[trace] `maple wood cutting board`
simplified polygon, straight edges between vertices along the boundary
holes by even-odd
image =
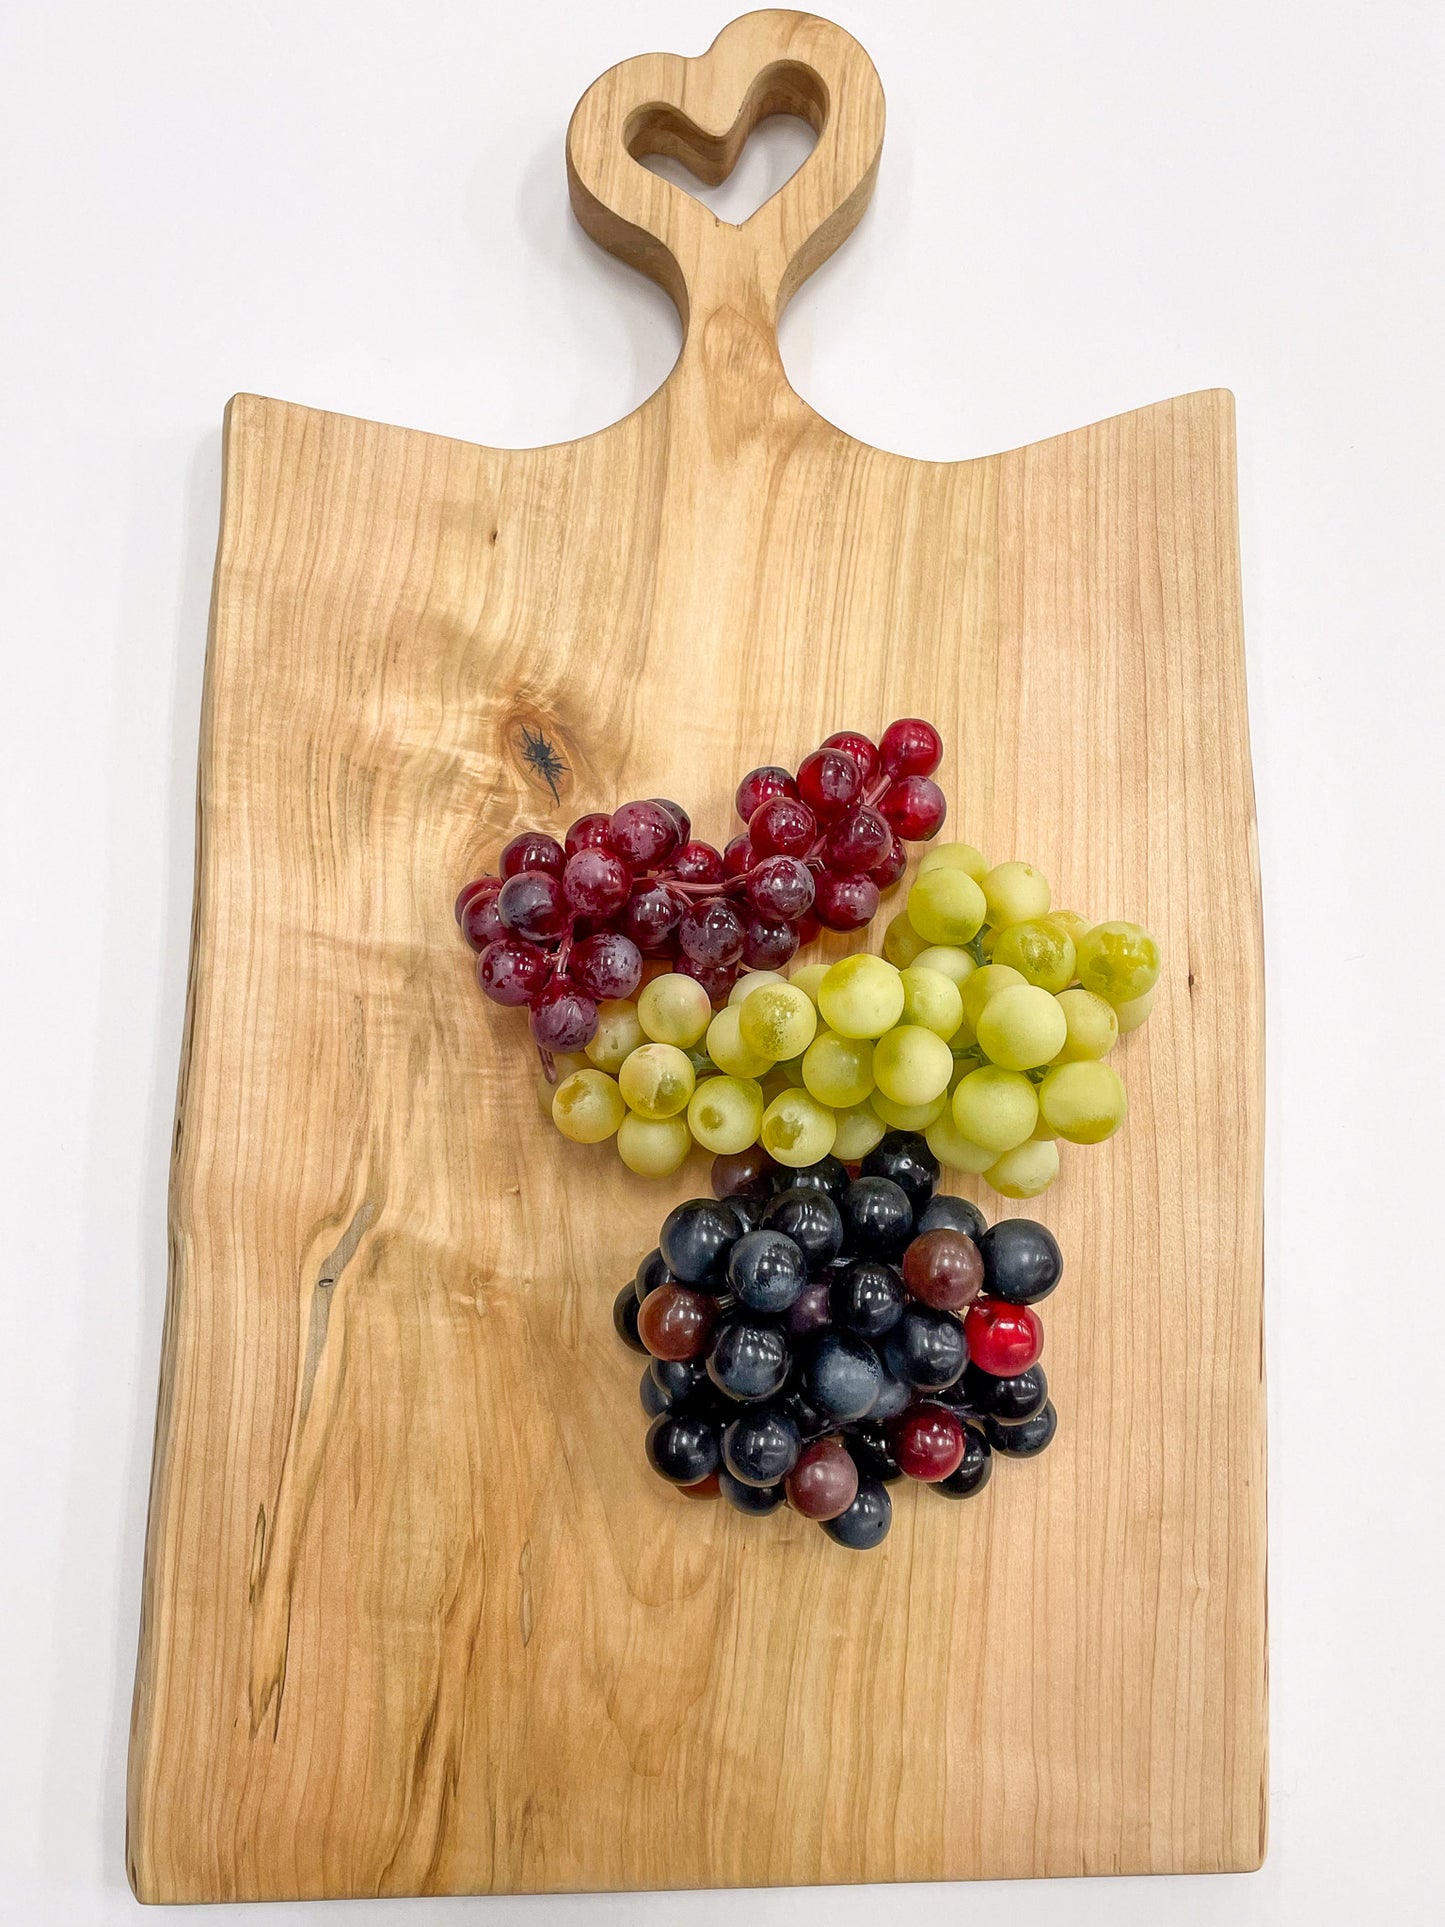
[[[128,1862],[138,1895],[158,1900],[879,1880],[1255,1867],[1264,1851],[1266,1682],[1261,1284],[1261,963],[1228,394],[1202,392],[989,459],[927,464],[867,448],[820,419],[787,385],[774,337],[782,302],[862,215],[883,139],[883,96],[867,55],[840,29],[808,15],[759,12],[733,24],[701,59],[652,54],[612,69],[583,98],[567,140],[575,211],[592,235],[673,293],[687,338],[670,380],[627,420],[570,445],[502,452],[244,395],[232,402],[202,737],[194,948],[171,1197],[171,1262],[131,1764]],[[645,1468],[635,1358],[614,1340],[609,1306],[673,1202],[706,1187],[703,1164],[657,1186],[558,1138],[538,1113],[523,1022],[482,1004],[451,917],[453,892],[517,829],[653,793],[676,794],[721,842],[740,773],[904,713],[942,727],[951,834],[1043,866],[1067,905],[1151,925],[1167,959],[1155,1017],[1120,1048],[1132,1115],[1117,1141],[1067,1155],[1063,1180],[1035,1207],[1061,1238],[1069,1269],[1046,1314],[1058,1443],[965,1505],[897,1487],[894,1531],[880,1552],[848,1555],[792,1514],[761,1522],[676,1496]],[[798,112],[819,132],[811,159],[749,222],[733,228],[634,158],[668,152],[716,182],[761,117]]]

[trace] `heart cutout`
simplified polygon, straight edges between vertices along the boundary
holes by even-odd
[[[760,121],[745,141],[735,163],[720,176],[706,151],[706,138],[679,114],[664,149],[634,153],[643,166],[701,201],[721,221],[738,228],[787,184],[812,153],[818,141],[817,131],[804,117],[780,111]],[[684,130],[696,137],[689,141]]]

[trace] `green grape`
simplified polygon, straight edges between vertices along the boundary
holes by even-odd
[[[890,1030],[876,1043],[872,1071],[880,1094],[892,1103],[911,1107],[927,1104],[946,1092],[954,1061],[947,1042],[934,1031],[920,1025],[904,1023]]]
[[[740,1006],[752,991],[767,985],[787,983],[788,979],[780,972],[764,970],[749,971],[737,979],[731,990],[728,999],[729,1005]]]
[[[1051,909],[1043,920],[1057,928],[1077,946],[1079,942],[1093,927],[1091,921],[1074,911]]]
[[[997,1156],[1028,1139],[1037,1122],[1039,1107],[1033,1084],[1023,1073],[992,1065],[986,1065],[962,1078],[952,1094],[952,1117],[962,1137]]]
[[[592,1040],[586,1047],[586,1057],[599,1069],[615,1073],[630,1052],[645,1041],[635,1004],[629,1000],[605,1000],[598,1005],[598,1028]]]
[[[921,858],[918,872],[920,876],[941,868],[961,870],[977,882],[981,882],[988,868],[986,860],[978,850],[964,843],[932,844]]]
[[[1057,1138],[1057,1133],[1048,1123],[1040,1110],[1038,1121],[1031,1135],[1031,1140],[1040,1142],[1047,1141],[1053,1142]]]
[[[804,992],[784,981],[754,990],[739,1006],[739,1029],[743,1045],[770,1060],[779,1062],[801,1056],[816,1034],[818,1012]]]
[[[899,1104],[876,1089],[869,1101],[875,1112],[890,1128],[911,1132],[922,1132],[946,1112],[948,1100],[946,1091],[927,1102],[916,1104]]]
[[[961,989],[964,1022],[976,1033],[978,1022],[984,1008],[992,996],[1006,988],[1025,984],[1026,980],[1020,972],[1009,966],[988,964],[982,967],[971,975]]]
[[[624,1062],[618,1074],[619,1089],[630,1109],[647,1121],[672,1117],[686,1108],[695,1088],[695,1072],[685,1053],[679,1047],[650,1042],[633,1051]]]
[[[916,964],[900,973],[905,995],[903,1023],[920,1025],[946,1039],[953,1037],[962,1022],[962,998],[956,983],[942,972]]]
[[[860,951],[831,965],[818,990],[818,1009],[827,1026],[844,1036],[856,1038],[877,1038],[892,1027],[902,1014],[904,995],[900,972],[889,961]]]
[[[871,1040],[847,1038],[825,1030],[810,1045],[802,1060],[802,1075],[805,1086],[819,1101],[837,1109],[846,1109],[861,1104],[875,1088],[872,1064],[874,1046]]]
[[[910,889],[907,900],[907,914],[914,929],[931,945],[960,946],[970,942],[983,926],[987,908],[983,891],[975,880],[961,869],[941,868],[920,876]]]
[[[552,1104],[558,1085],[576,1072],[590,1068],[588,1056],[584,1053],[553,1053],[550,1062],[551,1076],[538,1072],[535,1085],[539,1109],[542,1115],[550,1121],[553,1117]]]
[[[961,990],[968,978],[972,976],[979,966],[971,953],[962,947],[936,945],[927,947],[912,960],[912,967],[934,970],[948,977]]]
[[[885,931],[883,942],[883,954],[886,959],[900,969],[908,966],[926,945],[926,941],[914,928],[905,910],[891,919]]]
[[[832,1152],[836,1136],[834,1113],[805,1090],[788,1089],[770,1102],[764,1111],[759,1137],[764,1149],[779,1163],[799,1169],[817,1162]]]
[[[1077,987],[1060,992],[1057,1001],[1066,1019],[1066,1041],[1053,1061],[1064,1062],[1101,1059],[1112,1049],[1121,1028],[1120,1019],[1113,1007],[1092,992]]]
[[[990,999],[980,1016],[977,1028],[979,1046],[992,1063],[1014,1071],[1024,1071],[1048,1064],[1063,1047],[1067,1036],[1067,1019],[1056,998],[1046,990],[1028,984],[1006,987]]]
[[[1111,1066],[1098,1061],[1070,1062],[1048,1070],[1039,1086],[1038,1099],[1041,1114],[1058,1136],[1077,1144],[1097,1143],[1111,1136],[1122,1125],[1128,1108],[1123,1083]]]
[[[982,880],[983,892],[987,900],[989,922],[997,929],[1022,921],[1044,917],[1049,911],[1051,894],[1048,882],[1041,872],[1027,863],[1013,861],[994,866]]]
[[[833,1151],[836,1156],[848,1163],[859,1161],[881,1141],[886,1129],[885,1123],[874,1110],[870,1101],[866,1100],[857,1105],[835,1111],[836,1136]]]
[[[707,993],[694,978],[675,972],[657,977],[642,989],[637,998],[637,1014],[642,1030],[652,1041],[685,1049],[696,1044],[707,1032],[712,1016],[711,1004]]]
[[[728,1005],[716,1013],[709,1026],[706,1036],[707,1054],[719,1071],[727,1075],[744,1078],[758,1078],[768,1070],[770,1061],[748,1047],[741,1038],[739,1012],[736,1006]]]
[[[1046,1190],[1059,1173],[1059,1155],[1057,1147],[1052,1141],[1031,1139],[1002,1155],[985,1173],[986,1180],[1002,1195],[1015,1199],[1033,1198]]]
[[[1076,955],[1072,938],[1052,924],[1049,919],[1033,919],[1009,925],[1000,932],[992,954],[992,962],[1017,969],[1029,983],[1055,994],[1066,989],[1074,979]]]
[[[551,1117],[562,1135],[572,1141],[585,1144],[600,1142],[616,1133],[627,1110],[616,1081],[598,1068],[575,1071],[556,1086],[551,1103]]]
[[[1157,986],[1147,991],[1141,997],[1113,1006],[1120,1034],[1127,1034],[1141,1027],[1152,1012]]]
[[[1080,984],[1115,1005],[1139,1000],[1154,987],[1160,972],[1160,953],[1156,941],[1142,926],[1127,922],[1109,922],[1095,926],[1078,945],[1078,973]]]
[[[676,1116],[651,1120],[630,1112],[623,1119],[617,1133],[618,1152],[624,1165],[639,1176],[660,1178],[672,1175],[686,1159],[693,1142],[685,1118]]]
[[[778,1063],[776,1067],[789,1087],[797,1089],[807,1088],[803,1068],[803,1062],[806,1052]]]
[[[997,1160],[999,1154],[995,1150],[975,1145],[961,1133],[947,1108],[926,1128],[924,1134],[930,1149],[944,1167],[977,1175],[983,1172]]]
[[[725,1076],[707,1077],[698,1083],[687,1110],[688,1125],[696,1141],[714,1155],[735,1153],[747,1148],[756,1142],[763,1118],[764,1104],[760,1086],[755,1080]]]
[[[794,987],[800,989],[816,1006],[818,989],[830,966],[825,963],[815,963],[795,968],[788,980]]]

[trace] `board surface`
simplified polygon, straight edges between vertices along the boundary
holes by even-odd
[[[190,997],[172,1176],[170,1274],[131,1760],[128,1871],[144,1900],[652,1887],[1253,1868],[1265,1845],[1266,1673],[1261,1266],[1261,960],[1228,395],[1197,393],[998,457],[934,465],[868,449],[822,421],[787,387],[773,333],[781,303],[862,213],[882,137],[882,94],[857,44],[811,16],[765,13],[736,22],[701,60],[652,55],[613,70],[583,100],[568,140],[575,207],[593,234],[671,287],[686,321],[678,369],[635,415],[576,444],[504,453],[244,395],[232,402],[200,758],[199,848]],[[1061,1182],[1034,1207],[1062,1240],[1068,1272],[1046,1315],[1058,1442],[963,1506],[902,1490],[881,1551],[849,1556],[791,1514],[762,1522],[676,1497],[645,1469],[635,1361],[613,1338],[609,1305],[674,1200],[705,1188],[705,1165],[658,1186],[629,1177],[609,1149],[566,1146],[538,1114],[523,1024],[482,1005],[450,914],[453,892],[515,831],[639,795],[676,794],[719,842],[744,768],[797,758],[834,727],[877,729],[896,713],[928,715],[944,731],[951,834],[1041,864],[1071,907],[1147,922],[1166,957],[1155,1016],[1119,1052],[1132,1112],[1117,1140],[1067,1157]],[[671,151],[720,179],[758,117],[802,111],[822,130],[811,160],[748,224],[731,229],[626,152]]]

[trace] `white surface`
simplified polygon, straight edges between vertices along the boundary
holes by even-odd
[[[1442,792],[1439,550],[1442,521],[1442,10],[1430,0],[1219,0],[1209,6],[836,0],[883,73],[891,120],[875,208],[841,255],[802,291],[783,328],[788,370],[806,398],[858,436],[919,456],[954,457],[1014,445],[1192,388],[1227,384],[1238,395],[1249,664],[1269,951],[1268,1286],[1272,1493],[1273,1836],[1258,1877],[790,1895],[361,1905],[337,1919],[554,1923],[864,1921],[1013,1915],[1051,1924],[1436,1921],[1441,1770],[1439,1356],[1445,1335],[1438,1248]],[[663,295],[593,249],[568,217],[560,148],[573,99],[614,60],[657,46],[697,53],[728,18],[727,0],[506,7],[475,0],[90,5],[10,0],[0,23],[2,645],[4,1296],[0,1622],[8,1664],[0,1721],[0,1920],[38,1927],[124,1920],[123,1776],[164,1283],[166,1170],[186,968],[196,736],[224,401],[240,388],[503,445],[573,437],[628,411],[665,376],[678,332]],[[784,135],[755,171],[798,151]]]

